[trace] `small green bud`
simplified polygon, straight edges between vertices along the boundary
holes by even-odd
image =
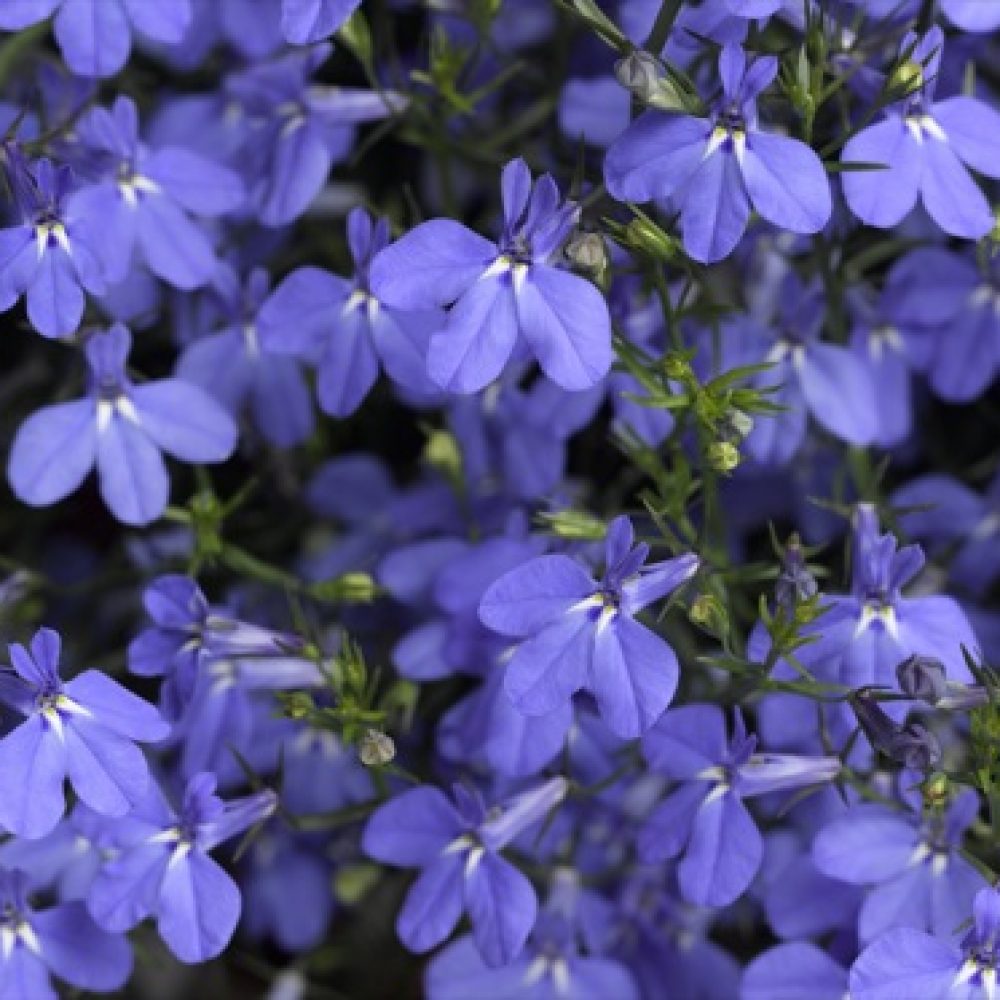
[[[924,70],[919,62],[909,59],[897,67],[890,80],[890,85],[906,93],[911,93],[921,88],[924,82]]]
[[[718,637],[726,635],[729,629],[729,618],[726,610],[719,599],[711,594],[700,594],[693,603],[689,612],[689,618],[693,624],[712,635]]]
[[[625,231],[627,241],[631,247],[649,256],[666,261],[676,261],[680,253],[679,243],[650,220],[641,218],[637,218],[629,222]]]
[[[740,462],[740,454],[738,448],[729,441],[718,441],[709,446],[707,457],[708,462],[711,468],[720,473],[727,474],[737,468]]]
[[[615,77],[620,84],[642,102],[648,102],[655,91],[662,74],[660,63],[650,52],[636,49],[616,62],[614,69]]]
[[[689,360],[681,354],[670,353],[662,360],[662,368],[665,375],[668,379],[675,381],[685,381],[692,376],[692,372]]]
[[[950,781],[945,774],[939,772],[930,775],[923,787],[924,799],[926,805],[932,808],[941,808],[946,805],[951,795]]]
[[[289,718],[296,720],[301,720],[309,717],[315,710],[315,704],[311,696],[305,692],[289,692],[282,697],[282,704],[285,715]]]
[[[589,541],[600,541],[606,536],[606,528],[604,523],[586,512],[569,510],[552,513],[545,513],[540,516],[551,532],[557,536],[568,540]]]
[[[429,435],[424,450],[424,457],[428,463],[451,480],[460,479],[462,472],[462,461],[461,454],[457,441],[452,434],[444,430],[434,430]]]
[[[332,579],[314,584],[309,587],[309,594],[317,599],[349,603],[371,603],[378,594],[378,588],[375,582],[367,572],[353,571]]]
[[[334,880],[334,892],[337,900],[344,904],[349,905],[357,904],[377,883],[381,874],[381,869],[376,864],[359,863],[352,865],[348,865],[338,868]]]

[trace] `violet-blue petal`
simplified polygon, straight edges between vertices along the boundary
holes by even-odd
[[[748,888],[760,866],[763,848],[760,834],[745,805],[733,792],[727,790],[709,796],[696,813],[687,850],[678,867],[678,882],[684,899],[699,905],[722,906],[730,904]]]
[[[20,427],[15,437],[8,463],[8,479],[16,496],[23,501],[34,506],[42,506],[54,503],[75,491],[93,467],[96,459],[97,438],[94,405],[90,398],[46,407],[33,414]]]
[[[440,856],[425,868],[409,890],[396,922],[397,933],[406,947],[417,953],[426,952],[441,943],[452,933],[463,911],[463,887],[466,858],[461,851]]]
[[[378,378],[379,362],[372,339],[369,323],[364,308],[355,308],[338,316],[335,330],[328,341],[317,371],[317,395],[321,409],[332,417],[347,417],[358,408]]]
[[[84,311],[84,296],[70,256],[61,246],[50,247],[41,254],[37,269],[26,291],[28,317],[33,326],[44,336],[54,338],[66,337],[77,330]]]
[[[163,720],[155,707],[124,687],[100,670],[86,670],[64,685],[64,693],[71,699],[86,708],[100,725],[130,739],[146,742],[156,742],[162,739],[169,733],[170,727]]]
[[[449,305],[460,297],[487,269],[498,255],[497,246],[453,220],[437,219],[420,224],[377,255],[371,265],[370,278],[372,293],[383,303],[399,309],[417,310]]]
[[[512,286],[508,274],[481,278],[462,295],[449,314],[444,328],[431,337],[428,355],[428,371],[433,381],[443,388],[460,393],[473,393],[484,387],[499,376],[512,352],[517,338],[519,317]]]
[[[486,964],[492,967],[506,965],[519,955],[534,925],[537,914],[537,898],[530,882],[517,868],[496,854],[487,850],[466,876],[464,885],[465,905],[472,926],[474,940]]]
[[[736,246],[745,231],[750,216],[750,203],[735,154],[724,145],[701,162],[696,171],[677,196],[681,203],[681,225],[685,250],[696,260],[703,263],[713,263],[727,257]]]
[[[343,25],[360,4],[361,0],[282,0],[281,30],[286,40],[294,44],[305,45],[320,41],[328,37]]]
[[[740,167],[750,199],[756,211],[765,219],[773,224],[797,233],[809,234],[817,232],[826,225],[832,210],[832,201],[829,182],[820,160],[810,147],[796,139],[764,132],[753,132],[747,139]]]
[[[241,897],[235,882],[213,859],[196,849],[168,865],[161,882],[156,917],[158,931],[173,954],[183,962],[190,963],[204,962],[219,955],[228,944],[239,920]]]
[[[191,0],[166,0],[152,5],[147,0],[123,0],[124,7],[134,27],[145,36],[167,44],[181,42],[192,20]]]
[[[240,206],[245,194],[243,184],[238,174],[191,151],[177,147],[166,147],[152,153],[143,166],[143,175],[156,183],[182,207],[197,214],[209,217],[224,214]]]
[[[260,194],[260,219],[265,225],[275,227],[291,223],[304,213],[321,189],[329,174],[332,164],[332,157],[320,128],[309,118],[302,117],[292,120],[278,136],[273,154],[273,165]]]
[[[65,744],[41,715],[35,713],[0,741],[0,783],[6,791],[0,802],[0,825],[18,836],[34,839],[45,835],[55,827],[65,810],[63,786],[67,765]]]
[[[505,574],[493,583],[483,596],[479,606],[479,616],[484,625],[501,634],[516,638],[524,638],[532,635],[567,612],[570,608],[596,592],[597,584],[581,565],[566,555],[551,555],[536,558]]]
[[[710,787],[700,782],[689,782],[681,785],[661,802],[649,816],[639,831],[637,845],[640,859],[645,863],[655,864],[680,854],[689,840],[695,817]]]
[[[235,423],[226,411],[199,387],[179,379],[164,379],[134,387],[130,396],[138,413],[140,426],[160,449],[180,460],[197,463],[214,463],[224,461],[231,455],[236,445],[238,433]]]
[[[535,636],[519,645],[509,663],[505,680],[505,690],[517,708],[526,715],[545,715],[566,701],[585,685],[590,666],[593,642],[593,626],[586,612],[576,612],[565,615]]]
[[[93,811],[110,816],[124,816],[136,801],[140,801],[149,781],[149,771],[144,754],[131,742],[84,717],[68,720],[64,725],[67,773],[74,791]]]
[[[962,953],[957,947],[923,932],[905,928],[897,928],[887,932],[863,951],[851,968],[849,981],[852,1000],[900,1000],[904,997],[948,997],[955,977],[962,963]]]
[[[875,389],[867,371],[854,354],[842,347],[828,344],[812,344],[807,349],[804,359],[797,369],[802,393],[812,415],[829,431],[843,440],[859,446],[871,443],[876,433]]]
[[[516,295],[517,314],[521,330],[546,375],[559,386],[572,391],[587,389],[601,380],[609,371],[612,359],[610,316],[603,295],[586,279],[568,272],[542,265],[530,267],[526,278]]]
[[[62,0],[9,0],[0,11],[0,29],[8,31],[16,31],[30,26],[43,20],[51,15]]]
[[[667,198],[681,190],[700,166],[712,127],[707,120],[679,115],[669,115],[654,111],[646,111],[615,142],[608,151],[604,165],[605,181],[612,196],[618,200],[643,202],[658,198]]]
[[[667,776],[680,780],[695,778],[701,771],[720,765],[726,757],[727,743],[725,720],[722,710],[718,706],[702,704],[684,706],[670,711],[644,736],[642,744],[643,753],[650,766]]]
[[[126,937],[108,933],[97,926],[87,912],[82,902],[72,902],[35,913],[31,919],[32,927],[38,938],[46,964],[55,975],[82,990],[103,992],[118,990],[124,985],[132,970],[132,950]]]
[[[622,588],[623,610],[632,615],[672,592],[691,578],[698,569],[699,558],[691,553],[649,565],[640,570],[639,574],[627,580]]]
[[[992,229],[994,221],[989,202],[949,144],[928,136],[923,143],[923,171],[921,181],[921,194],[924,205],[932,219],[949,235],[969,239],[979,239]]]
[[[156,910],[161,883],[171,857],[170,846],[158,843],[143,843],[126,851],[106,864],[98,874],[88,893],[87,906],[90,913],[99,926],[112,932],[123,932],[129,930]]]
[[[917,841],[916,831],[912,825],[883,809],[868,809],[861,807],[828,825],[819,834],[813,843],[812,854],[817,867],[822,873],[851,883],[862,884],[881,882],[902,872],[908,865]]]
[[[180,290],[192,290],[209,282],[216,267],[216,259],[211,244],[203,231],[170,198],[160,195],[144,199],[135,213],[137,242],[151,271]]]
[[[463,833],[465,826],[452,803],[439,789],[427,787],[408,790],[381,806],[370,818],[364,832],[362,846],[366,854],[377,860],[405,867],[421,866],[433,862],[451,842]]]
[[[922,150],[900,117],[893,115],[882,122],[862,130],[845,145],[841,158],[843,163],[882,164],[885,168],[845,170],[841,176],[844,193],[851,211],[865,223],[881,228],[890,228],[901,222],[915,206],[920,188],[922,169]]]
[[[666,641],[623,613],[597,634],[593,647],[588,686],[596,698],[601,717],[612,732],[623,738],[635,738],[648,730],[664,712],[672,699],[677,686],[679,671],[676,655]]]
[[[286,277],[270,295],[258,313],[257,324],[260,341],[265,350],[307,356],[319,351],[326,340],[334,336],[345,303],[351,292],[351,284],[345,279],[315,267],[308,266],[299,268]]]
[[[64,0],[55,20],[54,31],[65,61],[73,73],[85,77],[106,77],[114,75],[124,66],[131,48],[129,24],[120,3],[103,0]]]
[[[847,994],[848,972],[825,952],[810,942],[792,942],[771,948],[756,957],[745,969],[740,989],[740,1000],[841,1000]]]
[[[169,493],[169,482],[162,456],[146,434],[130,420],[114,415],[97,436],[97,464],[101,494],[105,502],[117,519],[127,524],[138,525],[150,523],[161,515],[167,504]]]

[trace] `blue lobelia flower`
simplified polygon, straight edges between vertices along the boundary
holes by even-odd
[[[849,170],[842,173],[844,194],[851,211],[866,224],[882,228],[894,227],[909,214],[919,197],[932,219],[949,235],[978,240],[990,231],[995,223],[988,201],[968,172],[967,167],[991,177],[1000,177],[1000,114],[972,96],[957,96],[939,102],[933,99],[944,40],[943,30],[936,26],[919,39],[911,32],[902,41],[901,54],[909,56],[899,75],[912,77],[916,85],[907,97],[886,109],[885,120],[861,130],[843,147],[842,163],[884,164],[885,169]]]
[[[431,338],[427,370],[438,385],[456,392],[473,393],[498,378],[521,336],[547,376],[567,391],[590,388],[606,375],[612,360],[610,320],[604,297],[589,281],[556,266],[554,258],[579,217],[579,207],[562,201],[553,177],[545,174],[533,184],[525,161],[517,158],[506,165],[501,179],[505,229],[496,244],[450,219],[437,219],[421,224],[379,254],[371,268],[372,291],[381,301],[401,309],[420,309],[454,304],[442,329]]]
[[[22,294],[26,297],[28,319],[37,331],[48,338],[64,337],[77,331],[84,310],[84,290],[99,296],[105,292],[103,268],[94,245],[94,224],[100,221],[66,209],[64,202],[70,189],[71,177],[69,167],[56,168],[49,160],[40,160],[32,175],[25,173],[13,190],[23,219],[19,226],[0,230],[0,311],[11,308]]]
[[[533,886],[519,870],[500,856],[500,851],[524,830],[538,822],[565,797],[568,782],[559,776],[526,791],[489,812],[478,794],[456,784],[453,803],[438,789],[424,786],[406,792],[379,808],[371,817],[363,833],[362,848],[370,857],[389,864],[423,869],[410,889],[397,920],[397,931],[405,946],[418,953],[432,949],[449,937],[464,911],[468,914],[476,946],[487,966],[503,966],[518,957],[534,925],[538,906]]]
[[[269,291],[269,278],[264,268],[253,268],[242,285],[236,272],[230,266],[220,264],[210,287],[212,303],[220,313],[220,325],[188,346],[178,360],[176,375],[201,387],[221,402],[235,418],[247,407],[251,410],[256,425],[266,440],[280,447],[288,447],[302,441],[312,433],[314,422],[309,391],[299,361],[261,351],[258,323],[259,310]]]
[[[895,926],[913,927],[946,938],[961,926],[984,879],[960,853],[963,835],[979,811],[979,796],[968,787],[953,799],[945,811],[928,810],[922,818],[920,793],[904,793],[911,808],[904,813],[883,805],[863,804],[852,807],[842,817],[825,826],[813,842],[813,857],[820,872],[853,884],[872,886],[859,913],[858,932],[861,941],[867,943]],[[916,783],[920,777],[904,771],[904,780]]]
[[[216,779],[212,774],[200,773],[187,782],[180,814],[175,814],[153,782],[145,798],[119,827],[118,847],[91,886],[87,901],[88,910],[99,926],[116,933],[125,932],[149,916],[155,917],[160,935],[175,956],[183,962],[203,962],[218,955],[230,941],[240,915],[241,895],[233,879],[208,855],[220,843],[267,819],[276,809],[277,797],[270,789],[224,803],[215,793]]]
[[[188,462],[214,463],[226,460],[235,448],[238,431],[230,416],[198,387],[174,378],[134,385],[124,368],[131,345],[131,333],[120,324],[87,339],[85,350],[90,369],[89,393],[84,399],[48,406],[34,413],[17,431],[8,465],[8,478],[17,497],[32,506],[50,506],[76,490],[96,463],[102,497],[117,520],[134,525],[149,524],[162,514],[168,502],[169,480],[161,451]]]
[[[633,548],[633,530],[628,517],[620,516],[610,524],[606,542],[606,569],[599,583],[579,563],[564,555],[541,556],[504,575],[488,589],[479,607],[482,622],[499,633],[522,640],[508,666],[505,689],[517,708],[527,715],[546,715],[584,688],[594,693],[602,719],[617,736],[636,737],[649,728],[670,704],[678,681],[677,657],[665,641],[636,620],[635,614],[690,579],[698,568],[698,558],[690,554],[643,567],[650,550],[644,542]]]
[[[340,28],[360,5],[361,0],[282,0],[281,21],[281,29],[286,40],[294,44],[310,44],[327,38]]]
[[[981,889],[976,895],[972,909],[973,925],[959,944],[911,928],[897,927],[882,935],[862,952],[851,968],[849,982],[851,1000],[900,1000],[905,997],[950,1000],[992,1000],[997,990],[998,964],[1000,960],[1000,891],[993,887]]]
[[[353,413],[371,390],[382,366],[399,385],[417,392],[432,392],[435,388],[426,374],[426,350],[431,334],[441,326],[445,317],[438,308],[408,313],[385,305],[371,290],[369,268],[373,257],[390,242],[387,220],[374,221],[363,209],[355,208],[348,217],[348,242],[357,272],[347,280],[314,267],[302,267],[285,278],[260,309],[257,326],[262,347],[268,352],[317,360],[317,395],[323,411],[341,418]]]
[[[86,77],[109,77],[119,72],[128,60],[133,32],[145,38],[165,43],[180,42],[192,18],[191,0],[157,0],[153,3],[143,0],[7,0],[0,10],[0,30],[18,30],[44,20],[55,13],[54,32],[64,59],[74,74]]]
[[[236,619],[221,609],[211,607],[197,584],[187,576],[171,574],[158,578],[147,587],[143,595],[143,604],[153,624],[133,639],[128,648],[128,670],[140,677],[164,677],[161,698],[167,718],[177,719],[190,703],[200,671],[214,659],[276,658],[297,648],[299,641],[294,637]]]
[[[836,776],[841,766],[839,758],[756,753],[757,738],[747,734],[740,712],[736,712],[732,738],[727,738],[724,714],[720,706],[697,704],[668,711],[643,738],[643,753],[652,768],[682,783],[650,815],[639,833],[638,847],[641,860],[652,864],[684,853],[677,871],[679,889],[686,900],[699,905],[724,906],[733,902],[747,889],[759,869],[763,855],[762,837],[743,801],[748,797],[828,782]]]
[[[971,680],[961,647],[974,654],[979,647],[966,616],[956,601],[945,595],[904,597],[900,591],[925,565],[921,547],[912,544],[897,551],[897,540],[890,534],[879,534],[877,514],[869,504],[859,504],[855,512],[852,569],[852,589],[849,595],[825,595],[821,605],[826,611],[801,633],[816,638],[796,650],[796,659],[819,677],[854,688],[872,685],[897,689],[896,665],[916,653],[941,660],[951,680]]]
[[[207,134],[213,142],[218,135],[229,136],[235,143],[227,161],[246,178],[250,204],[264,225],[275,227],[291,223],[304,213],[322,189],[334,163],[346,157],[353,147],[357,124],[381,120],[405,107],[405,98],[395,92],[320,85],[311,77],[328,58],[332,47],[323,43],[242,70],[225,78],[222,93],[208,97],[211,117]],[[185,131],[192,127],[188,120]]]
[[[0,825],[21,837],[36,838],[51,832],[65,812],[64,783],[68,779],[77,795],[96,812],[112,816],[124,816],[143,795],[149,782],[148,765],[136,742],[156,742],[166,737],[170,730],[155,708],[120,686],[100,670],[88,670],[64,684],[59,675],[60,636],[46,627],[36,633],[28,649],[16,643],[9,648],[13,672],[0,673],[0,698],[27,718],[0,741],[0,780],[5,790],[0,803]]]
[[[0,987],[4,1000],[57,1000],[58,995],[50,981],[50,974],[83,991],[112,992],[124,986],[132,971],[132,951],[125,936],[109,933],[96,926],[82,902],[69,902],[42,910],[34,910],[28,899],[28,877],[24,872],[0,869]]]
[[[774,57],[764,57],[748,65],[741,46],[731,42],[723,47],[718,64],[724,90],[709,119],[650,110],[641,115],[609,149],[605,162],[605,178],[610,194],[621,201],[645,201],[670,198],[679,207],[684,250],[697,261],[713,262],[728,256],[738,243],[748,224],[751,206],[767,221],[796,233],[811,234],[825,227],[832,210],[830,187],[820,159],[806,144],[786,136],[760,130],[755,101],[777,74],[778,64]]]
[[[189,150],[168,146],[152,150],[140,141],[137,109],[131,98],[119,97],[110,111],[97,107],[85,115],[78,126],[81,145],[104,164],[97,180],[74,193],[68,207],[77,214],[101,222],[103,238],[94,248],[101,256],[109,283],[126,279],[136,250],[153,273],[177,288],[190,290],[208,283],[216,268],[216,258],[209,237],[189,216],[216,217],[232,211],[244,201],[245,192],[238,174]]]

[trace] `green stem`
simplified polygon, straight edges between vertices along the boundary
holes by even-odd
[[[681,0],[664,0],[657,15],[652,29],[643,47],[647,51],[658,56],[663,49],[669,36],[672,27],[682,5]]]

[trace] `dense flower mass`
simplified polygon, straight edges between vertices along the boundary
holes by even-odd
[[[63,995],[482,1000],[997,1000],[1000,948],[1000,0],[0,0],[0,650],[0,999],[35,1000]]]

